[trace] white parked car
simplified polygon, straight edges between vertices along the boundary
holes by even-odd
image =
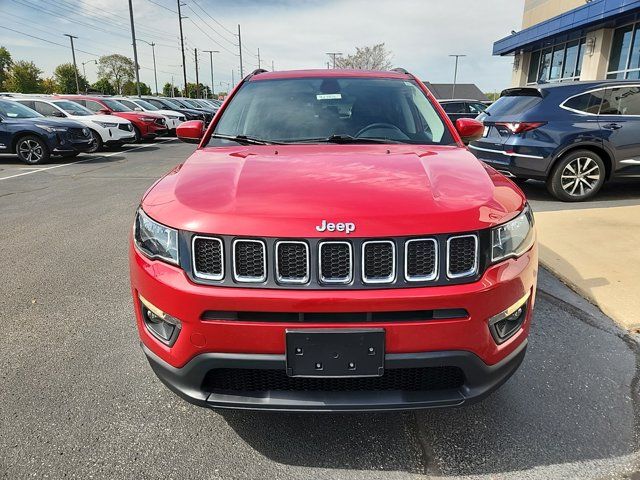
[[[165,116],[168,129],[169,129],[170,133],[175,133],[175,129],[182,123],[186,121],[186,117],[182,114],[176,111],[160,109],[154,105],[142,99],[130,97],[128,98],[114,98],[119,102],[136,111],[141,111],[150,112]]]
[[[33,97],[21,96],[11,99],[30,108],[47,117],[70,118],[83,124],[89,129],[94,140],[94,145],[88,153],[93,153],[111,146],[119,146],[129,143],[135,143],[135,134],[133,126],[129,120],[115,116],[96,115],[85,107],[73,101],[51,97]]]

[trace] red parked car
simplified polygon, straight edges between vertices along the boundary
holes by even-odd
[[[81,105],[98,114],[113,115],[129,120],[133,125],[134,130],[136,137],[136,141],[143,139],[152,139],[158,136],[166,135],[168,130],[164,116],[146,112],[139,112],[135,111],[115,100],[107,97],[76,95],[62,95],[59,97],[71,100]]]
[[[172,390],[196,405],[225,408],[318,411],[384,410],[455,406],[481,399],[508,379],[525,355],[536,290],[537,251],[533,215],[519,187],[475,158],[463,144],[482,135],[483,125],[472,119],[459,119],[454,126],[421,81],[402,70],[387,72],[321,70],[282,72],[255,71],[238,86],[205,133],[202,121],[185,122],[177,129],[180,139],[200,144],[194,155],[163,177],[145,194],[137,212],[130,247],[131,283],[138,328],[144,351],[156,375]]]

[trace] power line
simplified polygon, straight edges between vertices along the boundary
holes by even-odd
[[[199,8],[210,18],[217,24],[230,34],[235,37],[237,37],[237,36],[234,32],[230,30],[221,23],[218,21],[213,17],[203,8],[194,0],[191,0],[193,4],[195,4]]]
[[[46,42],[47,43],[59,46],[65,48],[71,48],[67,45],[62,44],[49,40],[33,35],[7,27],[1,24],[0,27],[13,32]],[[85,51],[80,49],[76,49],[77,51],[88,54],[94,56],[99,57],[102,55],[91,52]]]
[[[198,19],[199,19],[212,31],[219,35],[222,39],[226,41],[234,47],[237,47],[237,44],[231,41],[224,37],[208,23],[189,5],[186,6],[194,13]],[[216,40],[212,39],[214,42],[222,47]]]
[[[160,7],[173,13],[178,13],[177,11],[163,5],[153,0],[147,0],[148,2]]]
[[[237,56],[238,55],[228,49],[223,45],[218,42],[214,39],[204,30],[191,18],[187,18],[206,36],[215,43],[221,48],[225,50],[227,52],[233,55]]]

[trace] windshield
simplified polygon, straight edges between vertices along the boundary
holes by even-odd
[[[187,104],[182,100],[181,100],[174,98],[170,101],[176,104],[180,107],[185,108],[192,108],[194,107]]]
[[[160,109],[145,100],[136,99],[136,100],[132,101],[139,106],[147,110],[152,111],[156,111]]]
[[[203,107],[193,100],[189,99],[183,99],[182,102],[183,103],[193,108],[200,109]]]
[[[17,119],[21,119],[34,118],[43,117],[37,112],[16,102],[10,101],[6,101],[0,100],[0,113],[4,118]]]
[[[100,100],[112,110],[116,112],[128,112],[132,111],[132,110],[121,103],[117,101],[110,99],[104,99],[104,98]]]
[[[445,124],[427,97],[414,81],[389,78],[355,78],[316,77],[254,81],[246,82],[232,99],[216,127],[214,134],[230,137],[244,136],[269,142],[294,143],[298,142],[331,141],[331,137],[339,137],[354,142],[370,143],[374,140],[391,143],[434,144],[453,144],[454,140]],[[225,145],[223,140],[212,137],[210,145]]]
[[[68,101],[54,101],[52,103],[60,108],[68,114],[74,116],[85,116],[94,115],[94,113],[81,105],[74,102]]]
[[[180,109],[182,108],[178,103],[173,101],[174,100],[162,99],[162,103],[171,108],[175,108]]]

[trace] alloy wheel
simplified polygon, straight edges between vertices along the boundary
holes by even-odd
[[[36,140],[28,139],[21,142],[18,147],[19,152],[22,158],[29,163],[37,163],[43,159],[44,155],[44,150],[42,146]]]
[[[586,157],[578,157],[567,164],[564,168],[561,175],[561,185],[564,191],[570,196],[581,197],[589,193],[596,188],[599,183],[601,176],[601,171],[600,167],[592,158]]]

